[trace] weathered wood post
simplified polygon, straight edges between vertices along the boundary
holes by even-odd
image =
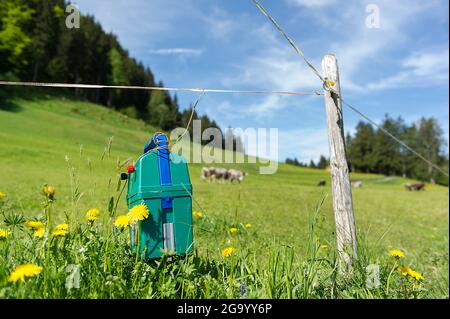
[[[348,165],[346,156],[342,109],[341,97],[338,66],[336,57],[332,54],[326,54],[322,61],[323,76],[327,82],[324,88],[325,104],[327,117],[328,135],[330,155],[330,162],[332,182],[333,205],[335,218],[337,242],[338,251],[341,259],[342,272],[352,271],[352,259],[357,257],[357,245],[351,186]]]

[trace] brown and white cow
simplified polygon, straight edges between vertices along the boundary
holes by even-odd
[[[228,174],[228,170],[224,168],[216,168],[214,172],[213,179],[216,180],[221,180],[223,181],[228,180],[229,176]]]
[[[205,181],[207,178],[209,182],[213,181],[215,172],[215,168],[213,167],[203,167],[201,171],[201,180],[204,181]]]
[[[425,183],[405,183],[404,186],[407,190],[412,191],[418,191],[425,190]]]
[[[363,184],[363,182],[358,180],[359,181],[353,181],[351,182],[351,186],[353,186],[355,188],[362,188]]]
[[[228,171],[228,179],[232,184],[235,180],[238,181],[240,183],[244,180],[245,176],[249,175],[245,172],[240,171],[235,169],[231,169],[229,170]]]
[[[317,185],[318,186],[326,186],[326,180],[320,180]]]

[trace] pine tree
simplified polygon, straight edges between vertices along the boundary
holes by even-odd
[[[321,155],[317,165],[317,168],[324,169],[328,166],[328,161],[325,156]]]
[[[375,133],[371,125],[361,122],[357,124],[355,136],[352,138],[348,136],[346,140],[347,154],[348,159],[351,170],[365,172],[372,172],[374,163],[373,152]]]
[[[387,175],[401,175],[403,170],[401,158],[402,156],[402,151],[400,145],[395,142],[382,131],[378,130],[375,135],[373,146],[373,167],[377,173]],[[395,120],[386,115],[381,127],[390,132],[395,136],[402,136],[405,129],[403,122],[401,118]]]
[[[244,144],[242,140],[242,139],[241,135],[237,135],[235,138],[235,148],[236,152],[245,153]]]
[[[436,119],[432,118],[428,119],[422,118],[419,122],[417,131],[418,137],[417,150],[424,155],[427,160],[432,163],[438,163],[440,156],[442,146],[444,142],[442,138],[443,131],[439,126]],[[416,175],[422,179],[435,184],[437,174],[436,170],[431,165],[422,161],[416,165]]]
[[[27,77],[33,81],[45,80],[49,79],[47,72],[47,66],[51,59],[57,52],[58,39],[61,31],[60,26],[61,26],[60,21],[64,16],[63,5],[64,7],[64,1],[60,0],[50,0],[46,1],[40,0],[32,0],[28,2],[28,6],[34,11],[33,18],[34,23],[30,25],[28,31],[31,36],[31,44],[27,53],[27,58],[30,62],[30,67],[25,73]]]
[[[33,10],[27,6],[26,2],[21,0],[2,0],[0,3],[0,74],[10,74],[10,76],[16,76],[21,74],[29,62],[26,58],[25,53],[27,49],[31,44],[30,35],[26,33],[26,26],[31,21]]]
[[[235,138],[231,126],[229,126],[225,131],[224,141],[223,146],[224,144],[224,149],[229,150],[234,150],[234,146]]]

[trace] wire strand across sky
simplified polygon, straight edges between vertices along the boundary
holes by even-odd
[[[431,161],[408,145],[402,140],[378,124],[374,121],[368,116],[354,106],[344,101],[341,96],[337,95],[344,105],[345,105],[351,110],[364,119],[382,131],[386,135],[403,147],[425,162],[433,168],[437,170],[443,174],[447,177],[449,177],[449,173],[445,171],[440,167]],[[331,90],[327,82],[327,79],[323,78],[311,62],[310,63],[303,52],[281,27],[262,5],[258,0],[252,0],[258,8],[269,20],[280,33],[289,43],[305,62],[308,66],[318,77],[322,82],[323,86],[325,90]]]
[[[56,83],[23,82],[11,81],[0,81],[0,86],[18,86],[39,87],[62,88],[97,89],[113,89],[136,90],[179,91],[201,93],[201,97],[206,93],[225,93],[248,94],[263,94],[286,95],[307,95],[320,96],[325,94],[318,91],[288,91],[266,90],[249,90],[227,89],[188,88],[154,87],[132,86],[98,85],[100,84],[78,84]],[[362,118],[379,129],[397,143],[412,153],[426,163],[449,178],[449,174],[440,167],[431,161],[408,145],[402,140],[378,124],[356,107],[346,102],[339,96],[343,104]],[[278,31],[288,42],[322,83],[324,90],[331,90],[326,80],[320,73],[314,65],[308,60],[303,52],[281,27],[258,0],[252,0],[258,8],[269,20]],[[198,103],[201,98],[198,98],[192,111],[193,113]],[[188,123],[186,130],[190,127]]]

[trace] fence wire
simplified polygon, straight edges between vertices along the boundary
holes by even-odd
[[[249,94],[265,94],[288,95],[311,95],[320,96],[325,94],[318,91],[286,91],[264,90],[246,90],[224,89],[188,88],[153,87],[137,86],[119,86],[109,85],[87,84],[48,83],[7,81],[0,81],[0,86],[20,86],[39,87],[62,88],[99,89],[117,89],[140,90],[175,91],[184,91],[201,93],[192,110],[189,122],[183,135],[188,131],[194,113],[199,102],[205,93],[226,93]],[[386,135],[426,163],[446,176],[449,177],[448,173],[414,149],[408,145],[401,139],[396,136],[371,119],[356,107],[343,100],[341,96],[335,92],[342,103],[362,118],[382,131]],[[281,27],[258,0],[253,0],[258,9],[263,13],[303,60],[316,76],[320,79],[325,90],[331,90],[326,78],[323,77],[317,69],[306,57],[304,53]]]
[[[310,63],[303,52],[281,27],[262,5],[258,0],[253,0],[253,1],[261,12],[265,15],[278,31],[282,34],[297,53],[299,55],[300,55],[305,62],[310,68],[319,78],[322,82],[324,89],[327,90],[333,91],[338,97],[342,102],[345,105],[351,110],[370,123],[382,131],[385,135],[389,136],[389,137],[423,161],[449,178],[449,174],[440,167],[431,161],[408,145],[402,140],[381,126],[371,119],[357,108],[346,102],[342,98],[338,93],[331,89],[326,79],[322,77],[315,67]]]
[[[1,81],[0,82],[0,86],[20,86],[37,87],[60,88],[98,89],[125,89],[129,90],[162,91],[170,91],[204,93],[225,93],[248,94],[263,94],[286,95],[311,95],[320,96],[324,94],[317,90],[315,91],[282,91],[260,90],[248,90],[226,89],[189,88],[160,87],[144,86],[120,86],[110,85],[88,84],[51,83],[35,82]]]
[[[406,149],[421,159],[429,165],[443,174],[447,177],[449,177],[449,174],[440,167],[433,163],[411,147],[407,145],[404,141],[400,139],[378,124],[372,120],[366,115],[358,109],[345,101],[341,97],[340,99],[344,105],[345,105],[351,110],[380,130],[386,135],[398,143]]]

